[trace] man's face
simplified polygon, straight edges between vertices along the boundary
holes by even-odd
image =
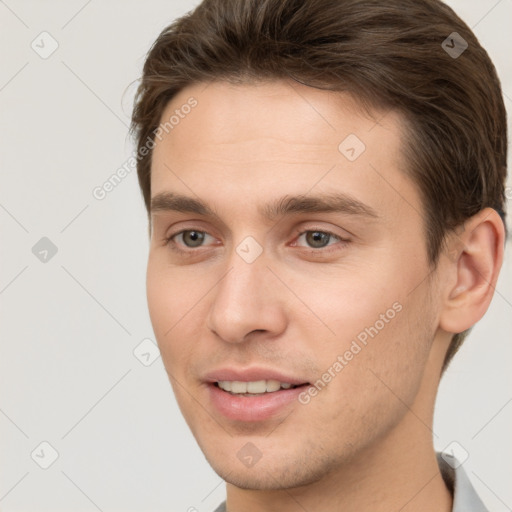
[[[278,81],[259,85],[199,84],[184,89],[167,107],[161,118],[165,123],[174,113],[173,128],[158,141],[153,154],[151,184],[155,206],[147,278],[149,312],[163,360],[183,415],[212,467],[226,480],[244,488],[281,488],[311,483],[347,463],[354,456],[376,450],[400,430],[429,428],[416,418],[411,424],[408,409],[417,407],[438,318],[429,272],[418,188],[401,171],[401,119],[392,112],[378,114],[379,122],[362,114],[345,95]],[[167,193],[202,202],[213,212],[191,208],[191,202],[173,202]],[[330,199],[338,208],[330,211],[317,203]],[[192,96],[198,103],[192,108],[182,108]]]

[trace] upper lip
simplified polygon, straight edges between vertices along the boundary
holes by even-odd
[[[299,385],[308,383],[307,379],[286,375],[279,371],[271,369],[259,367],[239,368],[232,367],[230,368],[222,368],[208,372],[203,377],[205,381],[212,383],[222,381],[232,381],[251,382],[265,380],[275,380],[284,383],[289,383],[293,385]]]

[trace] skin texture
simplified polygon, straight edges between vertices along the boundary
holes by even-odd
[[[161,117],[164,121],[193,95],[198,105],[158,142],[152,157],[152,197],[167,191],[206,201],[218,217],[170,211],[154,211],[147,274],[147,292],[150,316],[163,361],[183,415],[212,468],[227,482],[229,512],[306,510],[451,511],[451,496],[439,473],[432,444],[432,416],[442,363],[452,334],[470,327],[483,315],[489,304],[502,260],[503,226],[496,212],[486,209],[466,223],[464,231],[450,238],[435,270],[428,265],[421,199],[414,183],[407,176],[400,149],[403,121],[394,111],[365,114],[350,97],[286,81],[239,85],[220,82],[187,86],[170,103]],[[307,405],[296,401],[265,421],[234,421],[219,414],[210,402],[205,374],[219,368],[270,368],[313,384],[350,348],[353,340],[397,303],[402,307]],[[260,205],[287,195],[317,195],[342,191],[371,207],[378,217],[336,212],[301,212],[268,220],[260,215]],[[337,147],[351,133],[364,142],[366,150],[351,162]],[[255,239],[264,252],[249,264],[235,250],[248,235]],[[262,457],[248,468],[236,454],[250,441]],[[202,245],[189,247],[190,237],[177,235],[167,244],[166,238],[187,229],[206,233]],[[319,231],[335,234],[320,247],[310,235]]]

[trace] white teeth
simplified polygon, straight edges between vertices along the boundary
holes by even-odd
[[[241,381],[218,381],[218,386],[225,391],[235,394],[262,394],[268,392],[274,392],[283,389],[290,389],[293,385],[289,383],[282,383],[276,380],[262,380],[258,381],[245,382]]]
[[[267,381],[266,382],[266,392],[273,392],[278,390],[281,388],[281,384],[279,381],[273,380],[269,380]]]
[[[246,385],[246,392],[253,394],[256,394],[263,393],[267,390],[266,387],[266,383],[265,379],[260,381],[248,382]]]
[[[246,382],[236,381],[232,381],[231,384],[231,392],[234,393],[246,393],[247,391],[247,384]]]
[[[232,389],[232,382],[230,381],[219,381],[218,384],[223,390],[227,391],[231,391]]]

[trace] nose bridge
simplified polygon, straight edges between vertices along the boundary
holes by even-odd
[[[227,263],[227,270],[222,279],[218,282],[213,300],[211,304],[208,319],[208,328],[226,341],[241,342],[252,331],[266,331],[275,334],[284,327],[284,315],[276,296],[276,290],[269,281],[274,277],[267,267],[267,262],[261,246],[253,239],[246,239],[234,247]]]

